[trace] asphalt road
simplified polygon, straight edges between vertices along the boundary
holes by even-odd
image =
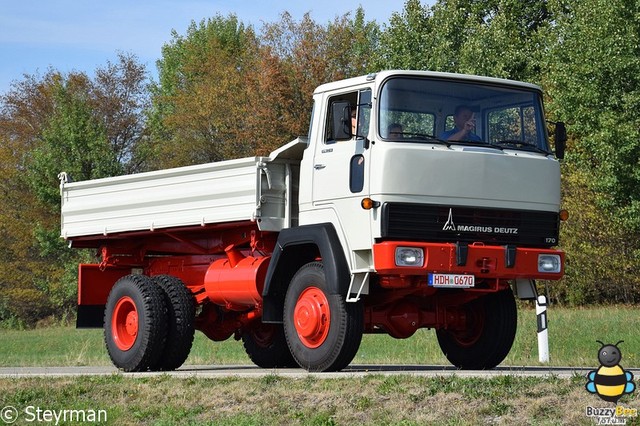
[[[151,377],[157,375],[168,375],[179,378],[209,378],[242,377],[258,378],[270,375],[292,378],[302,378],[310,376],[318,378],[339,378],[360,377],[368,375],[392,375],[399,374],[428,377],[442,376],[475,377],[518,376],[525,377],[529,376],[570,378],[575,375],[584,376],[590,371],[596,368],[572,367],[500,366],[494,369],[473,371],[467,370],[459,370],[449,366],[421,365],[351,365],[340,372],[322,373],[311,373],[301,369],[262,369],[253,365],[230,365],[220,366],[186,365],[173,372],[158,372],[124,373],[112,366],[52,367],[0,367],[0,378],[49,377],[69,377],[120,374],[125,377]],[[630,370],[638,377],[640,371]]]

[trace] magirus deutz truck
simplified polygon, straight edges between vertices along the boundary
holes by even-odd
[[[555,123],[555,155],[550,147],[540,88],[532,84],[484,77],[419,71],[386,71],[322,85],[315,90],[309,132],[264,157],[254,157],[78,182],[61,173],[61,234],[71,247],[97,249],[96,263],[79,265],[77,327],[104,327],[105,344],[114,365],[125,371],[171,370],[182,366],[189,354],[196,329],[215,341],[240,338],[251,361],[264,368],[299,366],[310,371],[337,371],[349,365],[358,351],[363,333],[384,333],[403,340],[422,328],[434,329],[441,349],[452,364],[463,369],[489,369],[501,363],[512,347],[517,325],[516,298],[536,298],[536,280],[558,280],[563,276],[564,253],[556,248],[561,220],[559,159],[563,156],[566,133],[563,123]]]

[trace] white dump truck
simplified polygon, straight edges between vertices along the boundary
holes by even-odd
[[[62,217],[61,232],[71,247],[97,249],[98,262],[79,266],[77,327],[104,327],[106,347],[114,364],[125,371],[172,370],[183,364],[190,351],[196,329],[215,341],[241,337],[250,360],[264,368],[299,366],[310,371],[333,371],[345,368],[357,353],[363,333],[385,333],[397,338],[408,338],[421,328],[434,328],[441,349],[452,364],[463,369],[489,369],[504,361],[513,343],[517,322],[515,298],[536,298],[536,280],[559,280],[563,275],[564,253],[557,248],[561,216],[559,163],[566,138],[563,123],[555,123],[555,156],[550,147],[540,88],[530,84],[486,77],[417,71],[386,71],[318,86],[313,95],[313,110],[308,134],[285,145],[268,155],[81,182],[61,174]]]

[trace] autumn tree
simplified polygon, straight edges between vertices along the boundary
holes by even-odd
[[[152,88],[153,100],[149,115],[151,138],[145,147],[150,156],[149,167],[155,168],[216,161],[248,155],[254,151],[254,141],[238,137],[246,126],[244,112],[241,107],[246,104],[245,74],[253,68],[256,62],[257,46],[253,29],[244,25],[235,16],[223,17],[219,15],[196,24],[192,22],[185,36],[173,32],[171,41],[163,47],[162,57],[158,62],[159,80]]]
[[[35,228],[42,229],[43,224],[50,225],[55,218],[48,207],[41,203],[29,184],[26,174],[31,153],[42,143],[42,133],[54,108],[51,101],[55,88],[61,77],[58,73],[50,70],[44,77],[28,76],[13,85],[0,104],[0,162],[3,178],[0,182],[0,202],[4,206],[0,211],[0,281],[0,322],[31,323],[54,312],[55,308],[49,297],[50,293],[46,281],[48,276],[56,276],[51,269],[60,267],[46,262],[40,255],[40,250]]]
[[[279,127],[270,133],[278,136],[270,145],[272,150],[295,136],[306,135],[309,126],[312,94],[317,86],[332,81],[362,75],[375,70],[375,56],[379,41],[380,29],[375,22],[366,20],[364,9],[358,8],[353,14],[349,13],[339,16],[325,25],[315,22],[309,14],[305,14],[301,20],[296,21],[287,13],[282,14],[279,21],[265,24],[262,29],[261,52],[268,57],[271,70],[277,68],[278,82],[263,82],[254,89],[254,94],[267,93],[272,90],[278,91],[280,101],[275,103],[265,99],[260,109],[266,113],[274,107],[284,112],[276,122]],[[262,120],[269,130],[268,120]]]
[[[145,72],[133,56],[121,54],[117,63],[97,70],[95,79],[78,72],[63,74],[51,69],[43,76],[29,75],[11,85],[10,90],[0,98],[0,167],[5,178],[0,184],[0,202],[4,206],[0,214],[0,293],[0,321],[12,320],[21,323],[30,323],[49,314],[61,315],[75,305],[76,274],[79,257],[86,254],[69,250],[59,236],[59,172],[66,171],[76,180],[111,176],[133,169],[137,142],[143,133],[142,109],[145,103]]]
[[[34,235],[34,227],[40,219],[49,214],[40,205],[23,178],[25,170],[24,166],[16,167],[24,155],[24,149],[13,135],[8,132],[7,126],[4,122],[0,134],[0,170],[3,177],[0,181],[0,203],[3,207],[0,211],[0,323],[9,321],[11,325],[19,324],[25,321],[34,321],[52,313],[54,308],[49,301],[45,289],[39,285],[47,275],[50,266],[40,259],[38,245]],[[31,127],[22,121],[19,126],[31,131]]]
[[[52,72],[40,85],[46,87],[46,98],[36,100],[46,106],[46,117],[38,122],[37,129],[32,127],[33,132],[22,134],[21,138],[27,147],[22,163],[28,170],[26,176],[33,192],[43,204],[57,210],[59,206],[58,173],[65,170],[74,180],[84,180],[117,175],[138,169],[136,162],[136,147],[142,136],[144,127],[143,110],[147,104],[145,91],[146,71],[133,55],[119,54],[117,65],[109,62],[104,68],[97,68],[94,80],[83,73],[72,73],[66,76]],[[22,105],[25,101],[37,102],[28,98],[7,97],[7,105]]]
[[[365,20],[363,9],[359,9],[353,18],[348,14],[337,18],[325,26],[318,24],[307,14],[298,22],[285,12],[277,22],[265,24],[259,36],[235,16],[219,16],[191,25],[184,36],[174,33],[172,41],[163,48],[163,57],[159,62],[159,80],[153,89],[153,104],[150,114],[152,137],[147,147],[154,157],[153,168],[208,162],[253,155],[264,155],[297,136],[306,134],[311,110],[311,98],[314,88],[325,82],[365,73],[371,66],[378,35],[378,26]]]
[[[135,172],[143,170],[145,160],[139,146],[145,135],[146,127],[145,114],[150,104],[150,100],[148,88],[148,74],[145,66],[141,64],[135,55],[120,51],[115,62],[108,61],[106,66],[97,68],[91,81],[87,100],[93,114],[104,129],[107,140],[118,164],[122,165],[122,170],[127,173]]]

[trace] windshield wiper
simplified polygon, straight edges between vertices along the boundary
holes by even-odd
[[[435,137],[435,136],[427,134],[411,132],[398,132],[394,134],[401,136],[402,138],[398,138],[395,140],[405,142],[418,141],[422,141],[441,144],[445,145],[450,146],[450,141],[443,140]],[[388,139],[394,139],[389,137],[388,137]]]
[[[506,139],[504,140],[497,141],[493,144],[500,146],[506,146],[514,148],[528,151],[537,152],[549,155],[551,153],[543,149],[520,140],[510,139]]]
[[[499,145],[483,141],[458,140],[455,141],[451,140],[453,141],[448,141],[448,143],[453,144],[457,144],[470,146],[483,147],[490,147],[496,149],[503,150],[503,147]]]

